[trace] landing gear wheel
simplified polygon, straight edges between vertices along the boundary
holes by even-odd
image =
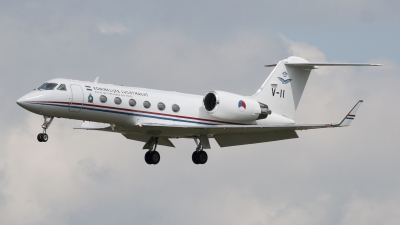
[[[43,142],[43,136],[42,138],[43,133],[39,133],[37,136],[37,139],[39,142]]]
[[[145,155],[145,162],[148,164],[152,164],[150,160],[150,157],[149,156],[151,152],[149,151],[147,151]]]
[[[197,146],[196,150],[192,155],[192,161],[196,164],[205,164],[207,162],[208,158],[207,152],[203,151],[204,148],[201,142],[199,137],[194,137],[194,140]]]
[[[196,164],[205,164],[207,162],[208,158],[208,156],[206,152],[204,151],[195,151],[194,153],[193,151],[192,157],[192,161]]]
[[[147,152],[146,152],[145,156],[145,160],[147,164],[154,164],[154,165],[159,163],[160,159],[160,154],[156,151],[149,151]]]
[[[197,154],[198,156],[198,152],[196,150],[194,153],[193,151],[192,158],[193,163],[198,164],[199,164],[197,158],[198,158]]]
[[[45,133],[39,133],[37,137],[37,140],[40,142],[47,142],[48,140],[48,135]]]
[[[48,135],[46,133],[42,133],[42,137],[40,138],[42,138],[42,142],[47,142],[48,140]]]
[[[160,159],[160,155],[157,151],[153,151],[149,154],[148,158],[152,165],[153,163],[154,165],[159,163]]]
[[[207,162],[208,158],[208,156],[206,152],[205,151],[202,151],[198,152],[197,156],[199,164],[205,164]]]

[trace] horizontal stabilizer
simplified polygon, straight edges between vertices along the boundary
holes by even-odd
[[[382,66],[382,64],[377,64],[359,63],[315,63],[309,62],[311,63],[285,63],[285,65],[294,66],[306,67],[323,66]]]
[[[267,64],[269,65],[265,65],[265,67],[274,67],[278,64]]]
[[[384,64],[377,64],[359,63],[313,63],[309,62],[311,63],[285,63],[285,65],[294,66],[305,67],[309,67],[326,66],[381,66]],[[268,64],[264,66],[267,67],[274,67],[278,64]]]

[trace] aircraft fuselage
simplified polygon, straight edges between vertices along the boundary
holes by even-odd
[[[52,90],[43,90],[36,89],[18,99],[17,103],[21,106],[30,111],[37,114],[61,118],[65,118],[113,124],[117,126],[129,129],[143,123],[167,124],[176,125],[231,125],[275,123],[294,123],[294,121],[279,115],[270,115],[267,119],[252,121],[235,121],[225,120],[212,116],[204,109],[203,102],[203,96],[174,92],[132,87],[122,86],[65,79],[53,79],[46,82],[58,85]],[[66,90],[56,90],[63,83]],[[103,103],[100,98],[106,99]],[[130,104],[133,100],[136,104]]]

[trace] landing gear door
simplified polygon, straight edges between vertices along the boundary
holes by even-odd
[[[69,111],[74,112],[80,112],[82,107],[84,97],[82,88],[78,85],[72,84],[70,85],[71,89],[71,100],[70,104]]]

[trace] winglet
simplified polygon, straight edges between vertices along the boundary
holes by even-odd
[[[96,77],[96,80],[95,78],[94,83],[98,83],[99,77]]]
[[[337,126],[342,127],[346,126],[350,126],[351,123],[354,119],[356,115],[356,113],[358,109],[363,101],[364,100],[359,100],[357,103],[345,117],[338,125],[337,123]]]

